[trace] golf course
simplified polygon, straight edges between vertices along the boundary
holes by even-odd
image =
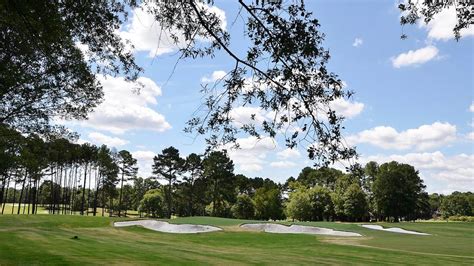
[[[199,264],[226,265],[253,264],[389,264],[472,265],[474,261],[474,224],[458,222],[428,222],[380,224],[386,227],[396,227],[431,234],[427,236],[403,234],[366,229],[355,223],[315,222],[297,223],[299,224],[359,233],[363,237],[347,237],[319,236],[299,234],[276,234],[243,230],[239,225],[258,221],[205,217],[192,217],[167,220],[171,223],[210,225],[224,229],[217,232],[194,234],[182,234],[162,233],[136,226],[119,228],[112,226],[115,221],[127,221],[132,219],[87,216],[45,215],[5,215],[0,217],[0,265],[25,264]]]

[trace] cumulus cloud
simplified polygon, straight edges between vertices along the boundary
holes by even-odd
[[[145,178],[152,176],[152,169],[153,159],[156,154],[154,152],[145,150],[138,150],[140,151],[135,151],[131,153],[133,157],[133,158],[137,159],[138,163],[139,170],[138,173],[139,176]]]
[[[130,130],[143,129],[161,132],[171,128],[171,126],[166,120],[164,116],[151,108],[151,106],[157,105],[156,97],[161,95],[161,89],[155,82],[148,78],[144,77],[139,77],[136,84],[125,81],[123,77],[99,76],[98,78],[102,85],[104,90],[104,102],[99,105],[89,116],[89,120],[81,121],[80,125],[88,127],[111,132],[115,134],[121,134]],[[141,87],[138,93],[134,92],[139,84]]]
[[[130,24],[126,25],[124,29],[120,33],[122,38],[131,42],[134,47],[134,51],[141,51],[148,52],[149,57],[153,57],[173,52],[186,45],[184,36],[180,30],[175,29],[169,30],[162,27],[152,14],[150,14],[143,6],[133,9],[131,16]],[[224,11],[215,6],[209,6],[199,2],[200,7],[204,8],[213,13],[221,19],[221,28],[225,30],[227,23],[225,13]],[[177,39],[177,42],[171,37],[176,35]]]
[[[270,165],[271,167],[280,168],[292,168],[298,165],[294,162],[285,160],[283,161],[279,161],[271,162]]]
[[[421,19],[419,26],[425,28],[428,32],[428,38],[435,40],[441,40],[446,41],[454,38],[453,29],[457,23],[457,16],[456,12],[455,7],[450,7],[446,9],[443,7],[442,11],[435,15],[431,21],[427,24]],[[462,37],[474,36],[474,28],[472,25],[466,29],[461,29],[460,33]]]
[[[93,142],[99,145],[102,144],[113,147],[117,147],[122,146],[128,143],[129,143],[129,141],[116,137],[114,137],[108,136],[98,132],[92,132],[88,134],[88,138]]]
[[[281,151],[277,153],[277,157],[283,159],[299,158],[301,155],[299,151],[295,149],[288,148],[286,149]]]
[[[439,51],[434,45],[429,45],[425,47],[415,50],[411,50],[405,53],[402,53],[397,56],[392,58],[392,63],[393,67],[398,68],[414,65],[420,65],[425,63],[436,58],[439,52]]]
[[[330,103],[330,108],[337,112],[336,113],[336,114],[344,116],[346,118],[350,119],[355,117],[360,114],[363,110],[364,108],[364,104],[356,101],[352,102],[342,98],[340,98],[335,100]]]
[[[226,72],[222,70],[217,70],[219,71],[215,71],[209,76],[205,76],[201,78],[201,82],[206,83],[210,83],[215,82],[219,80],[220,80],[225,77],[227,73]]]
[[[474,142],[474,132],[470,132],[467,136],[467,137],[469,140],[473,140]]]
[[[361,161],[365,163],[369,161],[375,161],[381,164],[385,162],[396,161],[413,165],[416,169],[420,171],[420,175],[428,185],[428,191],[433,192],[438,192],[449,193],[453,191],[467,191],[471,189],[474,181],[474,155],[461,154],[450,156],[446,156],[439,151],[428,153],[410,153],[402,155],[395,154],[386,156],[384,155],[362,156]],[[436,185],[436,183],[441,183],[440,185]]]
[[[251,136],[249,137],[236,139],[239,145],[239,149],[235,149],[230,146],[224,147],[228,152],[229,157],[233,160],[239,171],[246,173],[252,173],[261,171],[266,163],[267,152],[273,151],[277,148],[277,144],[275,140],[268,137],[259,139],[255,137]]]
[[[452,142],[456,139],[456,126],[446,123],[436,122],[430,125],[423,125],[417,128],[399,132],[394,128],[386,126],[380,126],[367,130],[362,131],[357,134],[347,137],[347,142],[352,145],[360,143],[366,143],[385,149],[405,150],[414,148],[415,150],[422,151],[445,145]]]
[[[355,38],[354,42],[353,42],[352,46],[357,47],[361,46],[363,43],[363,39],[361,38]]]
[[[471,106],[470,104],[469,110],[470,112],[474,112],[474,102],[472,102]]]

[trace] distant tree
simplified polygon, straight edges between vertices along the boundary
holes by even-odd
[[[344,216],[350,221],[361,221],[368,216],[368,205],[365,193],[362,190],[358,184],[351,184],[348,188],[344,194],[343,199]]]
[[[225,202],[229,202],[229,199],[233,198],[233,194],[235,193],[233,185],[234,170],[234,166],[233,162],[227,155],[226,151],[213,151],[205,158],[203,162],[204,170],[203,175],[208,181],[208,190],[210,195],[212,206],[211,216],[217,215],[216,211],[219,207],[219,206]]]
[[[316,186],[308,190],[308,193],[311,206],[311,216],[310,220],[315,221],[319,221],[324,220],[329,221],[333,217],[334,211],[334,206],[331,197],[331,192],[327,187]]]
[[[393,161],[389,163],[385,163],[380,166],[373,186],[374,198],[379,214],[384,218],[393,218],[395,222],[402,218],[413,218],[416,211],[418,198],[423,191],[425,187],[422,181],[414,167],[407,164],[403,164]]]
[[[297,181],[309,188],[316,186],[321,186],[326,187],[333,190],[335,183],[339,176],[344,175],[341,171],[333,168],[327,167],[321,167],[316,169],[309,167],[304,167],[298,176]]]
[[[287,201],[285,210],[287,217],[301,221],[307,221],[311,220],[311,216],[312,206],[308,191],[309,190],[303,187],[290,193],[288,203]]]
[[[264,186],[256,190],[254,198],[255,205],[256,211],[256,217],[259,219],[266,220],[270,219],[275,220],[283,219],[284,217],[281,193],[279,189],[275,187]]]
[[[183,173],[185,160],[181,158],[177,149],[171,146],[163,150],[162,153],[153,158],[154,163],[152,167],[154,175],[159,178],[168,181],[166,196],[167,204],[167,217],[171,219],[172,205],[172,196],[173,186],[181,175]]]
[[[431,216],[438,216],[440,213],[440,208],[442,200],[445,197],[441,194],[435,193],[431,194],[429,194],[429,201]]]
[[[188,189],[187,191],[188,199],[187,197],[189,211],[188,209],[189,215],[194,216],[195,187],[194,187],[196,179],[201,178],[203,174],[203,164],[200,156],[192,152],[186,159],[184,167],[187,174],[182,178],[186,181],[186,185]]]
[[[450,195],[444,197],[441,203],[440,209],[442,217],[446,219],[452,216],[468,216],[473,214],[468,199],[465,194],[458,192],[454,192]]]
[[[121,215],[122,205],[123,191],[124,181],[127,181],[127,178],[136,176],[138,169],[137,164],[137,160],[133,158],[132,154],[129,151],[123,150],[118,153],[118,158],[117,164],[121,173],[121,181],[119,197],[119,209],[118,214],[119,218]]]
[[[234,217],[240,219],[252,219],[255,215],[255,204],[251,198],[251,197],[246,194],[241,194],[237,196],[237,198],[236,203],[232,206],[231,210]]]
[[[165,216],[164,207],[164,202],[162,194],[162,191],[159,189],[154,189],[147,191],[144,196],[140,203],[140,207],[138,211],[146,213],[147,216],[156,217],[163,217]],[[165,214],[168,215],[168,213]]]

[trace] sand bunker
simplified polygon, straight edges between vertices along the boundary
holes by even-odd
[[[198,233],[202,233],[218,231],[223,230],[217,227],[204,225],[180,224],[171,224],[167,222],[158,221],[154,220],[139,220],[137,221],[115,222],[114,225],[115,227],[138,226],[142,226],[148,229],[168,233],[176,233],[183,234]]]
[[[362,227],[375,230],[387,231],[390,232],[407,234],[422,235],[430,235],[430,234],[418,232],[406,230],[405,229],[393,227],[394,228],[385,228],[379,225],[361,225]]]
[[[361,236],[360,234],[352,232],[338,231],[331,229],[310,226],[306,226],[296,225],[287,226],[279,224],[263,223],[259,223],[255,224],[244,224],[240,227],[256,231],[262,231],[270,233],[277,233],[300,234],[307,234],[320,235],[343,236]]]

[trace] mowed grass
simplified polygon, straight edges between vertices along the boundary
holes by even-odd
[[[358,238],[341,238],[305,235],[275,234],[239,230],[238,224],[252,221],[205,217],[177,218],[170,221],[176,223],[207,224],[223,227],[224,231],[202,234],[173,234],[161,233],[138,227],[116,228],[112,226],[113,222],[124,218],[39,215],[0,215],[0,265],[29,264],[191,264],[237,265],[242,264],[272,264],[285,265],[318,264],[405,264],[472,265],[474,261],[474,225],[465,223],[401,223],[395,225],[408,229],[435,234],[431,236],[404,235],[365,229],[356,224],[332,223],[304,223],[304,224],[357,232],[365,236]]]

